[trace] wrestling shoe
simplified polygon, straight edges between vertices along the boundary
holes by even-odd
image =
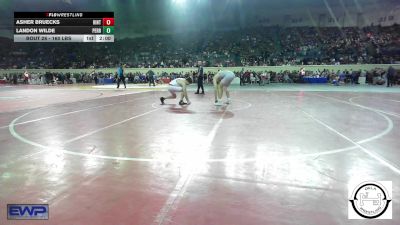
[[[222,106],[224,104],[220,101],[215,101],[214,105],[218,106]]]

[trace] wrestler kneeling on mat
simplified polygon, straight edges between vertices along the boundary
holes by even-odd
[[[177,78],[171,81],[169,84],[168,90],[171,94],[170,96],[166,97],[162,97],[160,98],[161,104],[164,104],[164,101],[167,99],[174,99],[178,96],[176,96],[176,92],[181,92],[181,97],[179,102],[179,106],[180,105],[190,104],[191,103],[188,97],[187,92],[187,86],[191,84],[192,83],[192,79],[189,77],[185,78]],[[186,104],[183,100],[184,96],[186,99]]]
[[[222,101],[223,93],[225,92],[227,99],[226,104],[230,104],[231,100],[230,99],[230,95],[228,89],[227,89],[235,77],[235,74],[231,71],[219,71],[213,78],[213,83],[215,91],[214,90],[215,96],[215,105],[223,105]]]

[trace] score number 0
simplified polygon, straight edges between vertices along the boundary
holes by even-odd
[[[114,18],[103,18],[103,22],[102,20],[103,23],[103,26],[114,26]]]

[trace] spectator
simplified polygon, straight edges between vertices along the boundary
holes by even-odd
[[[126,88],[126,84],[124,74],[123,66],[121,63],[117,69],[117,88],[119,88],[121,80],[123,82],[124,86],[124,88]]]
[[[394,82],[395,84],[396,71],[393,66],[391,66],[388,68],[387,75],[387,87],[389,87],[393,86]]]
[[[26,70],[24,73],[24,84],[28,84],[29,82],[28,83],[29,79],[29,74]]]
[[[154,87],[155,85],[154,79],[155,73],[150,69],[147,73],[147,78],[149,82],[149,87],[150,87],[152,83]]]

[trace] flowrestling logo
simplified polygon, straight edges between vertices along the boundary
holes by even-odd
[[[49,219],[49,208],[48,204],[8,204],[7,207],[7,219],[10,220],[45,220]]]
[[[392,181],[381,181],[377,182],[373,181],[363,182],[358,184],[349,184],[348,191],[349,191],[348,214],[348,219],[392,219]]]

